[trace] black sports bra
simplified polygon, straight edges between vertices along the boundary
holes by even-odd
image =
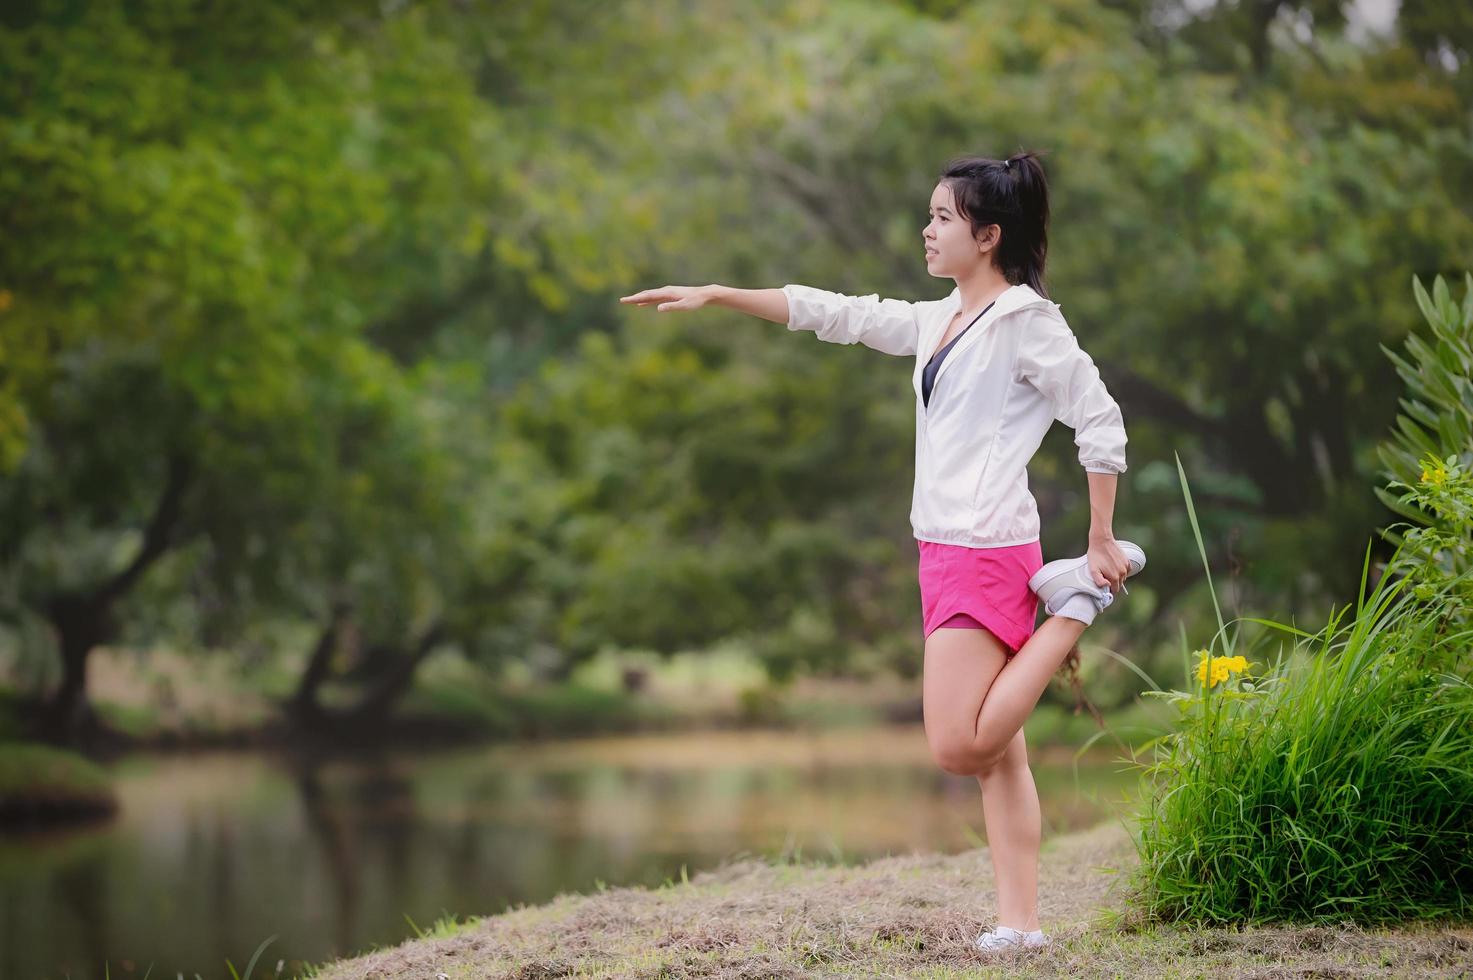
[[[944,347],[934,355],[923,370],[922,381],[922,389],[923,403],[928,406],[936,376],[943,361],[951,349],[971,327],[979,319],[995,304],[995,300],[985,308],[960,332]]]

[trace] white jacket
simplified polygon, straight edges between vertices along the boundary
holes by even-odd
[[[1124,473],[1126,437],[1121,411],[1106,389],[1090,356],[1081,349],[1058,307],[1026,285],[1011,285],[954,345],[938,370],[928,407],[921,398],[921,376],[961,302],[958,288],[942,300],[917,302],[842,294],[797,284],[782,286],[789,308],[788,330],[813,330],[822,341],[847,344],[860,343],[891,355],[917,355],[912,379],[916,397],[916,462],[911,521],[916,539],[972,547],[1003,547],[1036,541],[1040,535],[1037,506],[1028,488],[1027,466],[1055,418],[1074,428],[1079,461],[1087,472]]]

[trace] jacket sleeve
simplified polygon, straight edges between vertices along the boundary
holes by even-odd
[[[1125,450],[1127,439],[1120,408],[1107,390],[1092,359],[1079,345],[1067,323],[1056,313],[1048,312],[1030,318],[1023,327],[1017,362],[1019,375],[1040,391],[1053,404],[1055,418],[1074,429],[1079,461],[1087,472],[1120,473],[1126,470]]]
[[[894,355],[911,355],[917,351],[919,330],[916,304],[898,299],[880,299],[877,294],[853,296],[796,284],[782,286],[789,308],[788,330],[813,330],[819,339],[829,342],[847,344],[861,343],[875,350]]]

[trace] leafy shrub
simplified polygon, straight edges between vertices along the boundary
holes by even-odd
[[[1405,344],[1405,358],[1382,346],[1408,389],[1391,436],[1377,449],[1389,484],[1376,491],[1382,502],[1411,523],[1393,525],[1383,533],[1390,541],[1407,544],[1402,555],[1408,573],[1418,578],[1423,589],[1458,580],[1467,582],[1465,575],[1473,566],[1473,491],[1467,474],[1473,466],[1473,274],[1466,274],[1464,301],[1456,304],[1445,281],[1437,276],[1430,295],[1415,278],[1412,287],[1419,307],[1431,330],[1430,342],[1411,334]],[[1473,624],[1473,602],[1451,611],[1461,625]]]
[[[1244,619],[1270,628],[1264,638],[1288,638],[1268,664],[1256,661],[1258,650],[1239,651],[1237,621],[1226,623],[1186,669],[1188,690],[1148,691],[1180,708],[1181,728],[1152,742],[1152,762],[1145,765],[1131,915],[1147,921],[1250,922],[1276,920],[1384,922],[1473,912],[1473,698],[1470,631],[1445,628],[1467,578],[1385,574],[1366,595],[1364,585],[1370,570],[1368,547],[1359,603],[1334,611],[1318,634],[1261,619]],[[1419,563],[1403,559],[1404,545],[1390,567],[1417,570]],[[1198,527],[1184,473],[1180,475],[1194,532]]]
[[[1377,495],[1408,521],[1386,530],[1397,551],[1368,594],[1369,547],[1354,610],[1336,609],[1318,634],[1261,619],[1243,619],[1269,628],[1264,639],[1288,638],[1269,665],[1238,652],[1239,621],[1224,623],[1186,671],[1188,690],[1147,692],[1179,707],[1182,727],[1153,741],[1152,763],[1145,765],[1133,914],[1147,920],[1241,921],[1296,920],[1383,922],[1470,914],[1473,904],[1473,577],[1473,275],[1460,307],[1439,276],[1430,295],[1414,280],[1414,294],[1434,334],[1431,344],[1409,336],[1406,359],[1386,350],[1409,389],[1391,439],[1379,449],[1389,482]],[[1189,485],[1178,461],[1182,492],[1205,568],[1206,559]]]

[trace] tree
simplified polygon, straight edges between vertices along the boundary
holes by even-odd
[[[7,356],[0,382],[9,476],[0,486],[0,557],[18,588],[15,604],[52,624],[64,673],[49,702],[50,728],[60,734],[87,727],[86,662],[88,651],[118,634],[118,604],[169,552],[204,541],[216,579],[231,591],[272,581],[278,594],[291,591],[298,552],[287,538],[349,487],[424,457],[425,425],[404,424],[418,409],[397,365],[372,349],[364,328],[403,312],[439,283],[472,277],[488,247],[483,216],[497,195],[495,110],[476,99],[456,47],[433,33],[420,13],[382,18],[357,5],[259,4],[246,14],[185,5],[103,3],[79,13],[42,4],[10,19],[0,38],[7,71],[0,85],[0,187],[9,235],[0,263]]]

